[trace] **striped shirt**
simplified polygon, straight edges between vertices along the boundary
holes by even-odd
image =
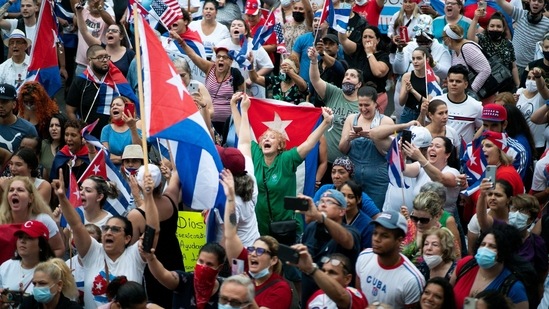
[[[217,66],[213,65],[209,71],[205,81],[205,85],[212,98],[213,105],[214,109],[214,114],[212,120],[214,122],[225,122],[227,118],[231,115],[230,101],[234,92],[233,89],[233,76],[228,71],[225,78],[220,84],[217,80],[215,73]]]
[[[542,39],[545,33],[549,28],[549,18],[544,16],[540,22],[536,24],[529,23],[527,17],[528,11],[513,6],[513,10],[511,16],[515,21],[514,25],[514,35],[512,41],[515,50],[516,60],[516,65],[524,68],[531,62],[535,60],[535,44]]]

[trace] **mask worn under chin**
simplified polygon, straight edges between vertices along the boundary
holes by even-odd
[[[485,247],[480,247],[482,248],[479,248],[476,255],[475,254],[475,258],[479,266],[480,267],[484,269],[488,269],[492,267],[496,264],[496,252],[493,251]]]
[[[304,12],[294,12],[293,11],[292,16],[295,22],[300,23],[301,23],[305,20],[305,16]]]
[[[423,258],[428,267],[431,269],[441,264],[443,261],[442,257],[439,255],[424,255]]]
[[[534,80],[527,80],[525,83],[525,87],[529,92],[534,93],[538,91],[538,89]]]
[[[51,293],[50,289],[54,284],[49,287],[34,287],[33,290],[33,296],[36,301],[44,304],[48,303],[52,300],[55,295]]]
[[[219,271],[210,267],[204,265],[196,264],[194,270],[194,285],[196,302],[198,308],[203,308],[207,304],[210,297],[214,288],[217,277]]]
[[[549,61],[549,51],[545,51],[543,52],[544,58],[544,59]]]
[[[515,212],[509,212],[509,224],[515,227],[520,231],[526,230],[525,229],[529,226],[527,222],[529,218],[529,216],[518,211],[513,211]]]
[[[341,88],[344,94],[347,95],[352,95],[356,88],[356,85],[349,82],[345,82],[343,83]]]
[[[533,24],[537,24],[542,20],[543,16],[540,11],[540,13],[534,14],[530,12],[530,13],[527,14],[527,19],[529,23]]]
[[[355,0],[355,3],[360,6],[364,5],[367,1],[368,0]]]
[[[269,269],[268,267],[256,273],[254,273],[250,271],[249,272],[250,277],[252,277],[254,279],[259,279],[264,277],[268,275],[269,275]]]
[[[504,33],[500,31],[493,31],[489,30],[488,33],[488,35],[492,41],[498,41],[502,39]]]

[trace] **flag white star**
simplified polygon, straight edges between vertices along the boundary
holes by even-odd
[[[275,112],[274,115],[274,119],[273,121],[269,121],[263,122],[268,128],[281,133],[287,139],[285,140],[290,140],[285,129],[289,126],[292,121],[293,120],[282,120],[279,115],[279,114]]]
[[[94,174],[99,174],[100,170],[100,166],[98,165],[94,165],[94,166],[93,170]]]
[[[177,74],[169,64],[168,64],[172,77],[166,81],[167,83],[171,84],[176,87],[180,96],[180,99],[183,100],[183,96],[184,88],[183,83],[179,74]]]
[[[57,39],[56,41],[57,36],[56,32],[52,29],[52,34],[54,39],[53,40],[53,44],[52,48],[55,48],[56,46]]]

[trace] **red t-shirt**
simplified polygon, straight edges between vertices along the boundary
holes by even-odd
[[[310,297],[307,304],[307,308],[315,308],[334,309],[338,309],[336,303],[332,300],[325,294],[323,290],[318,290]],[[364,294],[360,291],[354,288],[350,287],[346,287],[347,290],[351,297],[351,304],[348,309],[363,309],[368,307],[368,302]]]
[[[367,3],[361,6],[361,5],[354,4],[353,11],[356,13],[364,17],[369,25],[378,26],[380,15],[383,8],[378,6],[376,1],[374,0],[368,0]]]

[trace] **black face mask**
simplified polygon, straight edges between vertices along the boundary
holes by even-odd
[[[545,51],[543,52],[544,58],[545,60],[549,61],[549,51]]]
[[[530,12],[530,13],[527,14],[527,19],[529,23],[533,24],[537,24],[542,20],[543,16],[540,11],[540,13],[534,14]]]
[[[292,12],[292,16],[294,20],[298,23],[302,23],[305,19],[305,13],[303,12]]]
[[[502,39],[503,37],[503,32],[499,31],[493,31],[489,30],[487,31],[488,35],[492,41],[498,41]]]

